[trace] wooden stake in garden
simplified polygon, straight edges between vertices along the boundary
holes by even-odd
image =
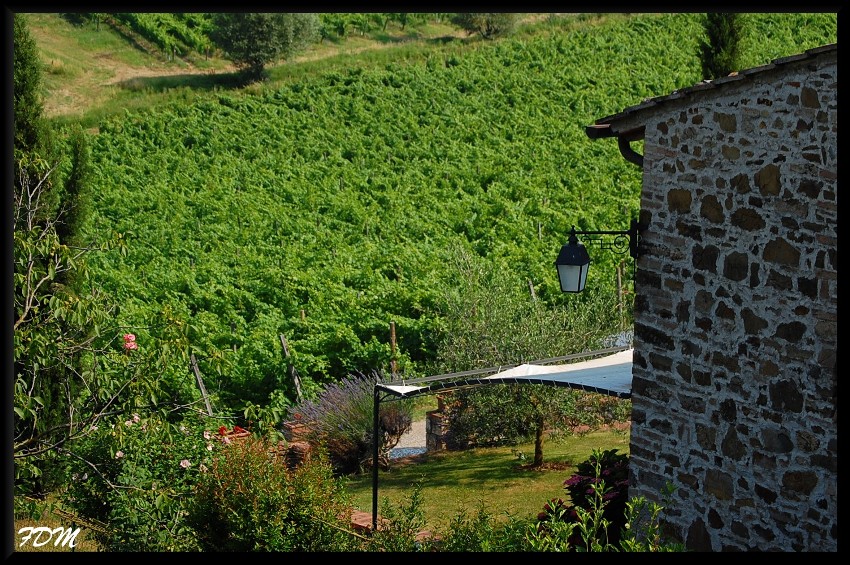
[[[194,373],[195,377],[206,406],[208,416],[213,416],[213,413],[209,397],[204,384],[202,378],[194,353],[192,353],[190,357],[190,366]]]
[[[297,397],[299,404],[303,399],[300,378],[293,364],[291,363],[290,356],[286,339],[284,335],[280,334],[280,339],[284,354],[287,361],[287,370],[295,385]]]
[[[393,379],[395,379],[397,371],[396,360],[396,340],[395,323],[391,321],[390,326],[390,334],[391,356],[391,371]]]

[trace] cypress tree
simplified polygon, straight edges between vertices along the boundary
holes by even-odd
[[[725,76],[740,68],[740,41],[743,35],[744,23],[744,16],[739,13],[707,13],[703,23],[705,37],[699,41],[699,52],[704,79],[714,79]]]
[[[43,110],[42,95],[42,73],[36,43],[29,30],[25,16],[21,14],[13,14],[13,78],[14,148],[28,153],[39,147],[41,120]]]

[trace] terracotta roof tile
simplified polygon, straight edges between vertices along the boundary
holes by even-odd
[[[768,64],[735,72],[729,75],[712,80],[705,80],[691,86],[676,90],[669,94],[645,99],[639,104],[629,107],[618,113],[598,119],[595,124],[600,125],[609,124],[642,111],[671,101],[680,99],[694,93],[719,88],[731,83],[735,83],[750,78],[754,75],[768,71],[790,63],[794,63],[814,58],[824,53],[837,50],[837,42],[808,50],[803,53],[776,59]]]

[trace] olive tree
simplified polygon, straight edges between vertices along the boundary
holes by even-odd
[[[521,15],[517,13],[458,13],[451,19],[452,23],[463,29],[470,35],[479,34],[485,39],[491,39],[499,36],[508,35],[515,29]]]
[[[527,281],[515,280],[467,251],[458,249],[455,253],[456,286],[445,295],[444,327],[437,339],[438,371],[456,372],[514,364],[582,352],[609,345],[610,337],[619,331],[621,321],[616,303],[616,296],[586,291],[565,307],[550,306],[536,299],[528,290]],[[543,385],[493,385],[456,390],[446,404],[448,421],[447,444],[450,448],[463,448],[478,445],[512,444],[531,436],[535,442],[534,466],[543,465],[544,430],[576,423],[575,418],[594,417],[589,423],[596,423],[600,414],[619,414],[622,401],[594,394]]]
[[[312,13],[252,13],[234,12],[213,14],[213,27],[210,35],[212,40],[239,69],[247,83],[266,79],[266,66],[275,61],[288,58],[320,39],[320,25],[319,15]]]

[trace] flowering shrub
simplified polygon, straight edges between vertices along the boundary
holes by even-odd
[[[138,345],[135,340],[136,340],[136,336],[133,333],[123,334],[123,346],[125,350],[134,350],[138,349]]]
[[[568,492],[572,504],[568,505],[563,499],[552,499],[544,505],[543,511],[537,514],[541,529],[546,529],[551,523],[561,521],[581,525],[571,531],[569,542],[574,546],[587,542],[587,538],[597,539],[602,538],[608,543],[614,544],[619,541],[621,531],[626,522],[626,513],[628,498],[628,455],[618,454],[616,449],[601,451],[595,449],[590,458],[579,464],[575,474],[564,482],[564,488]]]
[[[202,475],[187,523],[195,528],[202,551],[345,551],[353,548],[356,540],[344,531],[349,528],[350,505],[342,485],[334,476],[325,454],[318,453],[291,471],[282,459],[274,454],[271,443],[263,439],[251,437],[217,452],[207,473]]]
[[[291,415],[298,414],[297,420],[308,427],[307,438],[312,445],[323,445],[336,472],[346,474],[358,471],[372,458],[374,417],[373,395],[377,374],[370,377],[361,375],[347,377],[326,387],[316,400],[305,401],[289,410]],[[386,465],[388,451],[397,444],[400,438],[412,426],[412,404],[406,400],[381,403],[379,417],[380,435],[379,450]]]
[[[170,423],[155,415],[148,417],[135,413],[100,425],[91,430],[90,435],[67,450],[69,483],[63,495],[63,502],[82,517],[95,519],[110,525],[107,534],[95,534],[101,549],[108,551],[190,551],[199,549],[196,534],[184,521],[194,488],[200,476],[207,471],[215,451],[222,446],[197,418],[191,417],[177,423]]]
[[[575,506],[587,509],[591,508],[591,498],[594,493],[590,486],[604,482],[607,491],[603,498],[606,502],[606,515],[613,516],[623,512],[625,508],[625,502],[628,497],[628,455],[617,453],[617,448],[603,451],[594,451],[590,458],[578,464],[576,473],[564,482],[564,488],[570,494],[570,499]]]

